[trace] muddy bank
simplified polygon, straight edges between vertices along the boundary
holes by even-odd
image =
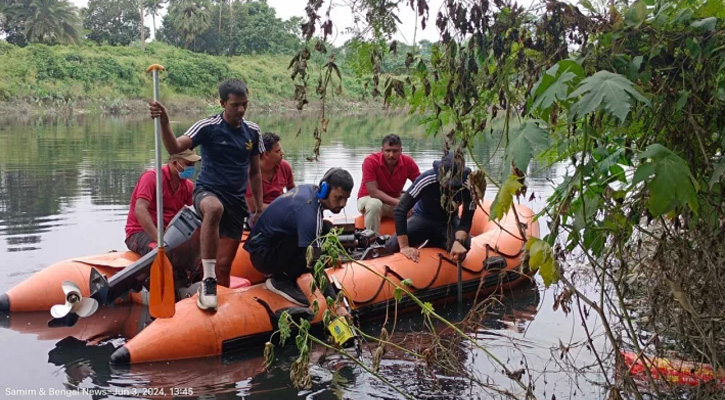
[[[78,100],[70,101],[34,102],[0,102],[0,119],[15,120],[34,119],[40,117],[64,117],[68,118],[77,116],[94,115],[122,116],[144,113],[148,111],[148,100],[138,99],[117,100],[109,99],[101,99],[93,101]],[[189,99],[174,99],[162,102],[172,115],[182,113],[201,114],[213,113],[221,110],[217,99]],[[292,100],[284,100],[272,103],[256,103],[251,98],[250,109],[252,113],[261,111],[271,113],[301,113],[320,112],[323,104],[319,101],[311,101],[302,111],[296,110],[296,103]],[[328,101],[325,106],[326,112],[353,112],[384,111],[383,102],[376,102]]]

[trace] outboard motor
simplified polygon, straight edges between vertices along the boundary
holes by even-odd
[[[378,238],[378,236],[374,231],[367,229],[363,230],[352,233],[339,235],[338,238],[343,246],[348,249],[364,249],[370,246],[375,243]]]
[[[80,290],[72,290],[78,286],[72,282],[64,282],[63,288],[67,298],[66,304],[56,305],[51,310],[51,314],[57,319],[66,317],[70,312],[82,317],[87,317],[93,314],[100,305],[110,304],[120,297],[133,290],[138,290],[149,277],[151,265],[156,257],[158,250],[154,249],[150,252],[108,279],[93,268],[91,272],[89,285],[91,292],[90,298],[82,298],[74,294]],[[188,206],[180,210],[167,227],[164,237],[164,247],[170,251],[188,241],[201,226],[201,218]],[[95,306],[90,304],[95,302]]]

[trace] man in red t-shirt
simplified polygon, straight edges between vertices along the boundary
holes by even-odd
[[[126,227],[126,243],[128,248],[142,256],[154,249],[157,245],[156,241],[158,233],[157,229],[156,188],[156,172],[153,168],[144,172],[140,177],[132,194]],[[167,164],[162,167],[163,211],[163,219],[164,227],[167,227],[172,218],[186,205],[192,205],[192,196],[194,185],[190,179],[195,173],[195,164],[202,158],[190,150],[184,151],[171,155]],[[174,267],[182,267],[186,264],[193,264],[193,260],[186,259],[189,253],[177,248],[169,252],[169,257]],[[186,265],[187,268],[196,268],[196,265]]]
[[[370,155],[364,160],[362,168],[363,173],[362,184],[358,193],[358,210],[364,214],[365,227],[379,233],[380,221],[382,216],[393,217],[393,211],[398,204],[406,180],[414,181],[420,174],[419,168],[411,157],[402,154],[402,143],[400,137],[394,134],[389,134],[383,138],[381,151]]]
[[[265,150],[260,156],[260,168],[262,177],[263,195],[263,204],[268,205],[287,190],[291,190],[295,187],[294,178],[290,164],[284,160],[284,153],[281,146],[280,137],[276,134],[267,132],[262,135]],[[251,186],[247,186],[245,198],[251,215],[257,212],[253,199],[253,195],[251,191]],[[248,221],[254,220],[249,218]]]

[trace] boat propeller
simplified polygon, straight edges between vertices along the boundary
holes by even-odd
[[[64,318],[71,313],[73,313],[83,318],[90,316],[98,309],[98,301],[92,298],[83,298],[81,294],[81,290],[79,286],[73,282],[69,281],[64,281],[62,287],[66,300],[64,304],[58,304],[53,306],[50,310],[52,316],[57,319],[61,319]]]

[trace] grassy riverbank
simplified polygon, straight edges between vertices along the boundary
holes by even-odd
[[[253,106],[271,110],[294,109],[293,93],[294,87],[287,68],[291,55],[262,55],[227,57],[195,53],[158,42],[147,44],[145,52],[138,46],[118,47],[88,43],[76,46],[50,46],[35,44],[22,48],[0,40],[0,114],[97,113],[123,114],[143,110],[152,93],[150,76],[144,72],[149,64],[160,63],[168,69],[162,74],[161,93],[163,101],[176,110],[204,110],[217,106],[216,86],[221,80],[231,77],[241,77],[248,83]],[[375,103],[362,101],[363,87],[361,82],[343,76],[342,93],[329,99],[334,106],[345,109],[378,107]],[[314,98],[314,80],[311,76],[309,98]]]

